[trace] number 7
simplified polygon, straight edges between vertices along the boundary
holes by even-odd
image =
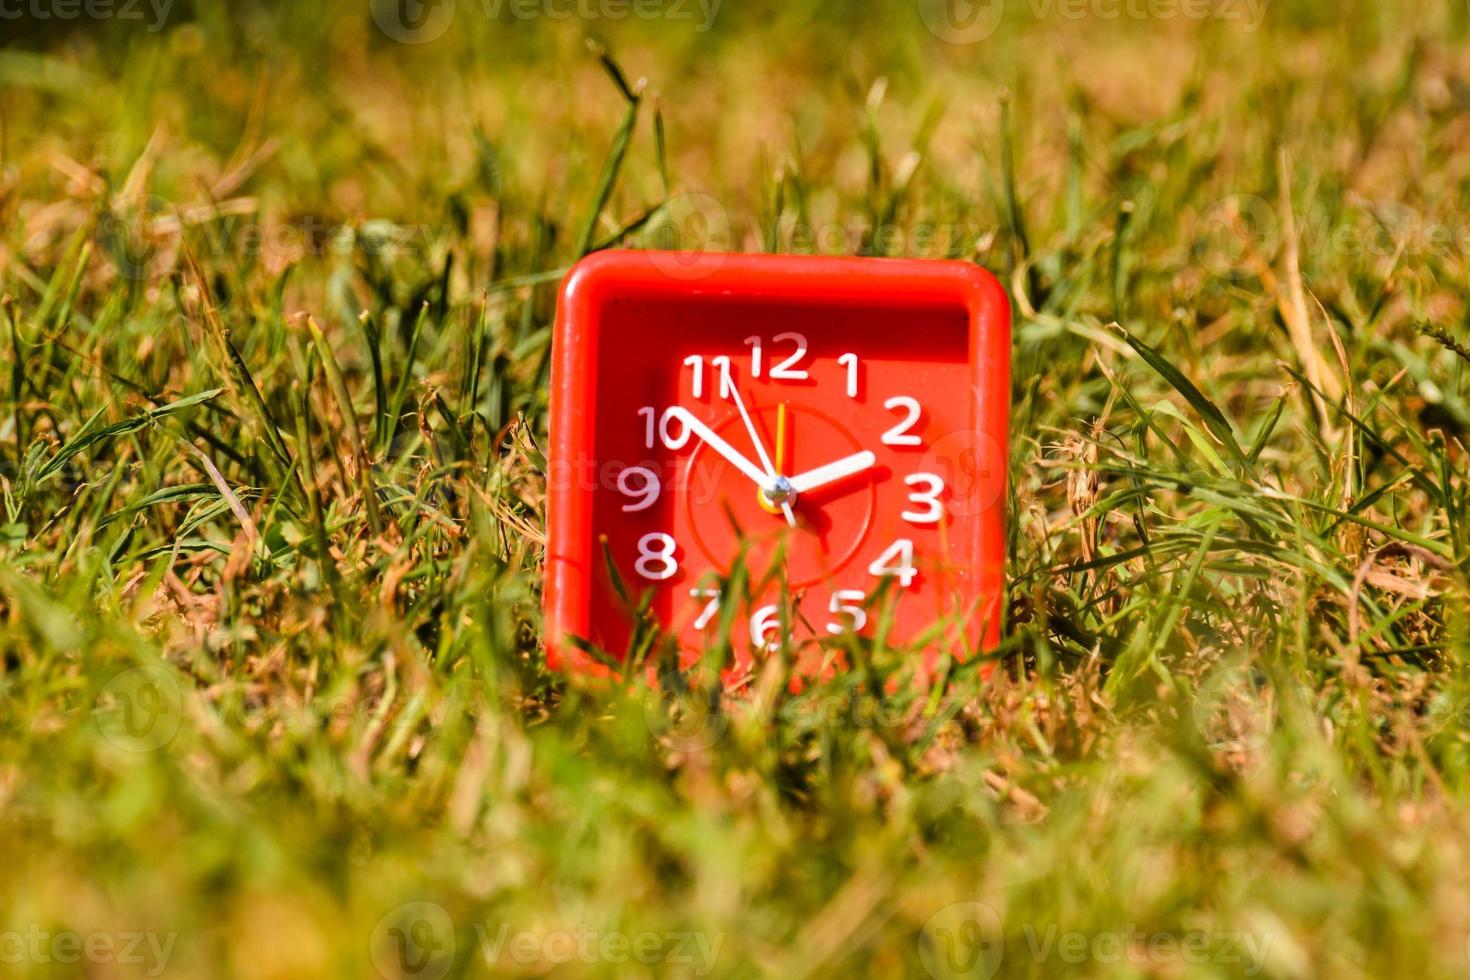
[[[704,630],[713,620],[719,610],[721,599],[721,591],[716,589],[703,589],[695,588],[690,590],[691,597],[698,599],[704,599],[708,600],[702,611],[693,624],[695,629]]]

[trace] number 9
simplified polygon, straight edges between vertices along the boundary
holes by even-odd
[[[621,508],[625,512],[637,512],[647,510],[658,501],[661,491],[661,483],[657,474],[649,468],[641,467],[627,467],[620,472],[617,479],[617,488],[620,493],[630,498],[643,498]],[[635,478],[641,481],[641,485],[636,485],[632,482]]]

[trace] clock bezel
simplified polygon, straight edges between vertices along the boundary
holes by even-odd
[[[561,288],[553,334],[549,414],[548,473],[555,474],[562,463],[595,457],[596,420],[586,406],[596,405],[603,306],[616,297],[643,300],[738,297],[809,307],[870,302],[892,308],[961,310],[970,323],[971,416],[973,428],[992,437],[1007,461],[1009,454],[1011,308],[1003,288],[989,271],[967,262],[790,255],[695,253],[612,250],[585,257],[568,273]],[[589,636],[592,592],[600,559],[592,525],[594,489],[570,479],[548,479],[546,510],[547,537],[543,602],[545,617],[544,640],[549,667],[581,673],[604,673],[607,669],[577,646],[574,638]],[[999,643],[1004,571],[1007,474],[1001,474],[996,499],[984,506],[975,521],[978,587],[989,594],[980,647],[987,650]]]

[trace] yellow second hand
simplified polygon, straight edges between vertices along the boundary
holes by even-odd
[[[774,465],[778,475],[786,476],[787,430],[787,403],[779,402],[777,409],[777,428]],[[774,514],[779,514],[783,512],[780,507],[768,501],[762,491],[756,490],[757,498],[761,507],[768,512]]]

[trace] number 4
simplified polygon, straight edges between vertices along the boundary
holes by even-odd
[[[914,563],[914,545],[911,539],[898,539],[869,566],[868,572],[877,577],[895,576],[901,586],[906,588],[910,586],[918,573]]]

